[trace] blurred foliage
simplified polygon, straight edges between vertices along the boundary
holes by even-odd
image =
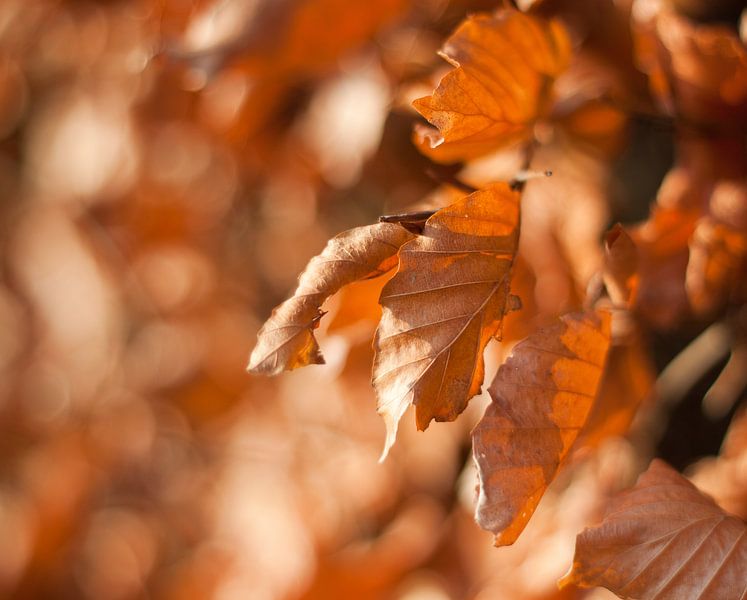
[[[554,485],[518,544],[498,552],[472,521],[474,481],[468,434],[486,401],[474,402],[459,422],[420,433],[406,426],[385,465],[375,464],[385,437],[370,386],[370,337],[377,319],[377,287],[357,283],[332,302],[324,335],[327,366],[272,379],[246,376],[245,362],[260,324],[295,285],[295,276],[333,233],[419,203],[450,173],[421,156],[410,137],[417,118],[409,101],[430,91],[442,63],[435,53],[447,35],[468,13],[497,7],[484,0],[385,0],[367,3],[336,0],[5,0],[0,6],[0,240],[3,251],[0,304],[0,596],[7,598],[309,599],[350,598],[447,599],[608,597],[606,591],[557,590],[555,582],[571,562],[575,534],[596,515],[606,495],[630,482],[641,462],[628,441],[615,438]],[[639,111],[618,143],[583,161],[594,182],[560,181],[570,190],[586,189],[581,208],[565,194],[561,205],[534,191],[533,211],[546,217],[525,235],[548,245],[525,250],[517,277],[530,310],[556,312],[579,299],[579,287],[599,263],[596,253],[558,257],[580,238],[586,244],[616,215],[643,215],[650,196],[636,193],[638,182],[661,179],[672,137]],[[569,22],[589,53],[631,98],[653,107],[642,73],[617,58],[612,39],[627,45],[629,2],[567,3],[546,1],[537,5]],[[580,233],[557,224],[574,209],[594,224]],[[569,159],[562,145],[547,145],[537,156],[552,166]],[[463,179],[482,182],[478,165],[469,165]],[[517,323],[513,340],[526,333]]]

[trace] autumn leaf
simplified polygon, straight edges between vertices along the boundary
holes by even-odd
[[[388,426],[384,457],[395,440],[398,422],[408,406],[415,404],[417,428],[424,430],[431,420],[444,421],[454,420],[465,408],[470,398],[479,393],[484,376],[483,350],[491,338],[499,334],[504,313],[514,305],[509,303],[510,273],[518,243],[519,195],[504,184],[497,184],[472,194],[434,214],[426,223],[422,235],[403,245],[399,252],[400,262],[398,271],[382,290],[380,301],[384,309],[375,342],[376,353],[373,374],[373,384],[377,394],[379,411]]]
[[[290,370],[311,364],[323,364],[324,360],[313,332],[323,314],[320,308],[324,301],[346,284],[359,280],[376,277],[393,268],[397,263],[397,251],[401,245],[414,237],[402,227],[387,222],[349,230],[331,239],[322,253],[311,260],[299,279],[299,284],[293,296],[277,307],[258,334],[258,342],[251,355],[248,368],[248,372],[274,375],[286,370]]]
[[[500,546],[512,544],[521,533],[585,423],[592,407],[599,388],[610,342],[610,315],[606,312],[568,313],[557,323],[539,330],[515,346],[511,355],[500,368],[489,390],[492,400],[483,417],[473,431],[473,451],[478,470],[479,490],[476,517],[478,524],[496,535],[495,543]]]
[[[572,570],[559,581],[561,585],[573,584],[584,587],[603,586],[624,598],[654,599],[670,599],[691,598],[720,600],[744,598],[747,590],[747,526],[743,521],[725,512],[712,500],[664,462],[656,459],[639,479],[635,487],[620,494],[611,500],[600,525],[587,529],[578,536]]]
[[[546,20],[509,9],[502,9],[493,14],[477,14],[465,20],[447,41],[442,50],[442,56],[456,68],[443,78],[432,95],[415,100],[413,106],[440,131],[419,132],[420,146],[432,159],[449,161],[469,159],[526,137],[533,122],[548,111],[551,84],[554,78],[568,66],[571,52],[570,41],[560,22]]]
[[[661,8],[646,20],[651,11],[638,11],[638,16],[645,16],[634,20],[634,33],[636,37],[636,58],[642,69],[649,74],[651,88],[661,105],[666,111],[699,123],[725,124],[729,127],[744,126],[747,122],[747,51],[734,28],[720,24],[698,23],[678,14],[665,3],[661,3]]]
[[[747,180],[732,180],[724,179],[717,183],[709,200],[709,214],[698,221],[689,243],[690,252],[685,279],[685,286],[691,306],[699,314],[709,314],[730,301],[741,300],[738,296],[743,293],[742,276],[747,265]]]
[[[605,254],[605,260],[602,275],[605,287],[613,303],[620,306],[629,306],[634,303],[638,282],[638,260],[637,249],[631,237],[620,224],[616,224],[605,236],[604,250]]]
[[[607,362],[597,398],[588,417],[583,430],[576,443],[577,448],[598,446],[601,442],[613,436],[621,436],[626,434],[639,408],[653,398],[656,373],[649,351],[642,336],[638,333],[634,335],[624,344],[612,346],[607,357]]]

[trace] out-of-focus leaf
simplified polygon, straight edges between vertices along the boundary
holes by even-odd
[[[566,314],[560,322],[539,330],[517,345],[508,359],[500,368],[489,390],[493,400],[473,432],[473,450],[478,469],[479,491],[476,518],[480,526],[496,534],[495,545],[511,545],[522,531],[584,425],[597,395],[610,343],[610,315],[606,312],[594,312]]]
[[[570,583],[584,587],[604,586],[621,597],[647,599],[673,599],[688,598],[711,599],[742,598],[747,587],[747,525],[739,519],[728,514],[672,468],[657,458],[639,479],[635,487],[614,497],[608,505],[600,525],[587,529],[578,536],[573,568],[561,581],[561,585]]]
[[[697,224],[689,245],[690,252],[685,282],[688,298],[694,310],[701,314],[710,312],[732,299],[731,296],[738,290],[747,259],[747,182],[722,181],[716,186],[710,200],[710,214],[700,220]]]
[[[570,60],[571,47],[567,33],[559,22],[546,20],[504,8],[493,14],[477,14],[465,20],[443,46],[442,55],[456,68],[445,76],[431,96],[417,99],[413,106],[440,131],[440,136],[429,136],[431,154],[423,143],[420,147],[435,160],[469,159],[527,136],[532,123],[547,112],[551,98],[550,89],[553,79],[566,68]],[[449,150],[453,144],[458,151]]]
[[[740,280],[740,276],[747,256],[747,232],[736,231],[707,217],[698,222],[690,242],[690,254],[686,274],[685,284],[689,300],[694,309],[700,313],[707,313],[728,299],[729,294]]]
[[[377,393],[379,410],[387,425],[386,453],[395,440],[398,422],[409,405],[415,404],[417,427],[423,431],[432,419],[439,421],[454,420],[465,408],[470,398],[479,393],[484,376],[483,350],[492,337],[499,335],[504,313],[512,307],[509,302],[510,272],[518,244],[519,195],[504,184],[497,184],[472,194],[437,212],[427,221],[422,235],[402,246],[398,271],[382,290],[380,301],[383,307],[382,319],[377,331],[373,383]]]
[[[620,224],[616,224],[605,236],[605,262],[602,275],[606,289],[613,303],[620,305],[628,305],[634,301],[638,283],[638,259],[636,246],[631,237]]]
[[[698,218],[699,210],[690,208],[670,208],[654,207],[650,218],[631,232],[640,253],[640,283],[637,301],[637,308],[645,319],[656,326],[663,328],[672,327],[689,310],[684,285],[684,274],[688,260],[687,245]]]
[[[691,480],[700,490],[714,498],[719,505],[729,512],[738,516],[743,519],[747,519],[747,471],[744,466],[747,461],[747,410],[743,409],[736,414],[725,437],[719,456],[707,458],[697,463]]]
[[[585,289],[590,278],[602,268],[603,256],[598,242],[609,219],[607,188],[609,181],[609,165],[598,157],[580,150],[578,146],[563,139],[537,148],[530,169],[541,172],[552,171],[552,176],[534,178],[527,182],[522,198],[522,227],[519,253],[529,264],[536,277],[535,300],[541,312],[554,316],[573,310],[578,306],[580,292]]]
[[[348,283],[381,275],[395,266],[399,247],[414,236],[400,226],[385,223],[351,229],[331,239],[322,253],[312,259],[300,277],[298,286],[293,296],[277,307],[258,334],[258,342],[250,357],[248,370],[254,373],[275,374],[311,364],[324,364],[323,359],[313,332],[323,314],[320,308],[324,300]]]
[[[652,90],[664,109],[697,123],[747,125],[747,51],[734,30],[724,25],[699,24],[679,15],[662,3],[663,8],[648,19],[638,19],[635,29],[637,59],[643,70],[649,73]]]

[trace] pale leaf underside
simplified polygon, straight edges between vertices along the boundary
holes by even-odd
[[[249,372],[273,375],[310,364],[323,364],[324,360],[313,332],[323,314],[320,309],[323,302],[345,285],[358,280],[376,277],[395,267],[399,247],[415,236],[396,224],[381,223],[375,225],[360,227],[342,233],[330,240],[322,253],[311,260],[299,279],[299,284],[293,296],[278,306],[258,333],[258,342],[251,355],[248,368]]]

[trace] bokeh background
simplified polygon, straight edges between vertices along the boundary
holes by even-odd
[[[169,599],[355,599],[581,598],[579,590],[558,591],[554,582],[570,564],[575,534],[595,515],[607,494],[632,480],[636,456],[630,442],[615,438],[553,487],[518,545],[498,551],[472,521],[474,483],[468,434],[486,400],[478,398],[459,421],[417,433],[406,415],[396,447],[384,465],[376,464],[385,436],[370,386],[370,338],[377,319],[377,282],[358,284],[330,303],[322,344],[328,364],[274,379],[249,377],[244,369],[258,329],[273,307],[292,291],[298,272],[334,233],[416,205],[452,173],[435,168],[412,144],[412,99],[428,93],[447,65],[435,54],[447,34],[471,11],[496,8],[496,3],[467,0],[79,0],[4,0],[0,5],[0,493],[0,598]],[[642,220],[672,157],[671,131],[631,118],[605,183],[601,222]],[[628,16],[629,2],[581,2],[569,13],[579,35],[594,30],[594,19]],[[662,364],[698,332],[696,328],[663,340],[655,358]],[[722,425],[700,453],[716,452]],[[610,597],[597,589],[583,597]]]

